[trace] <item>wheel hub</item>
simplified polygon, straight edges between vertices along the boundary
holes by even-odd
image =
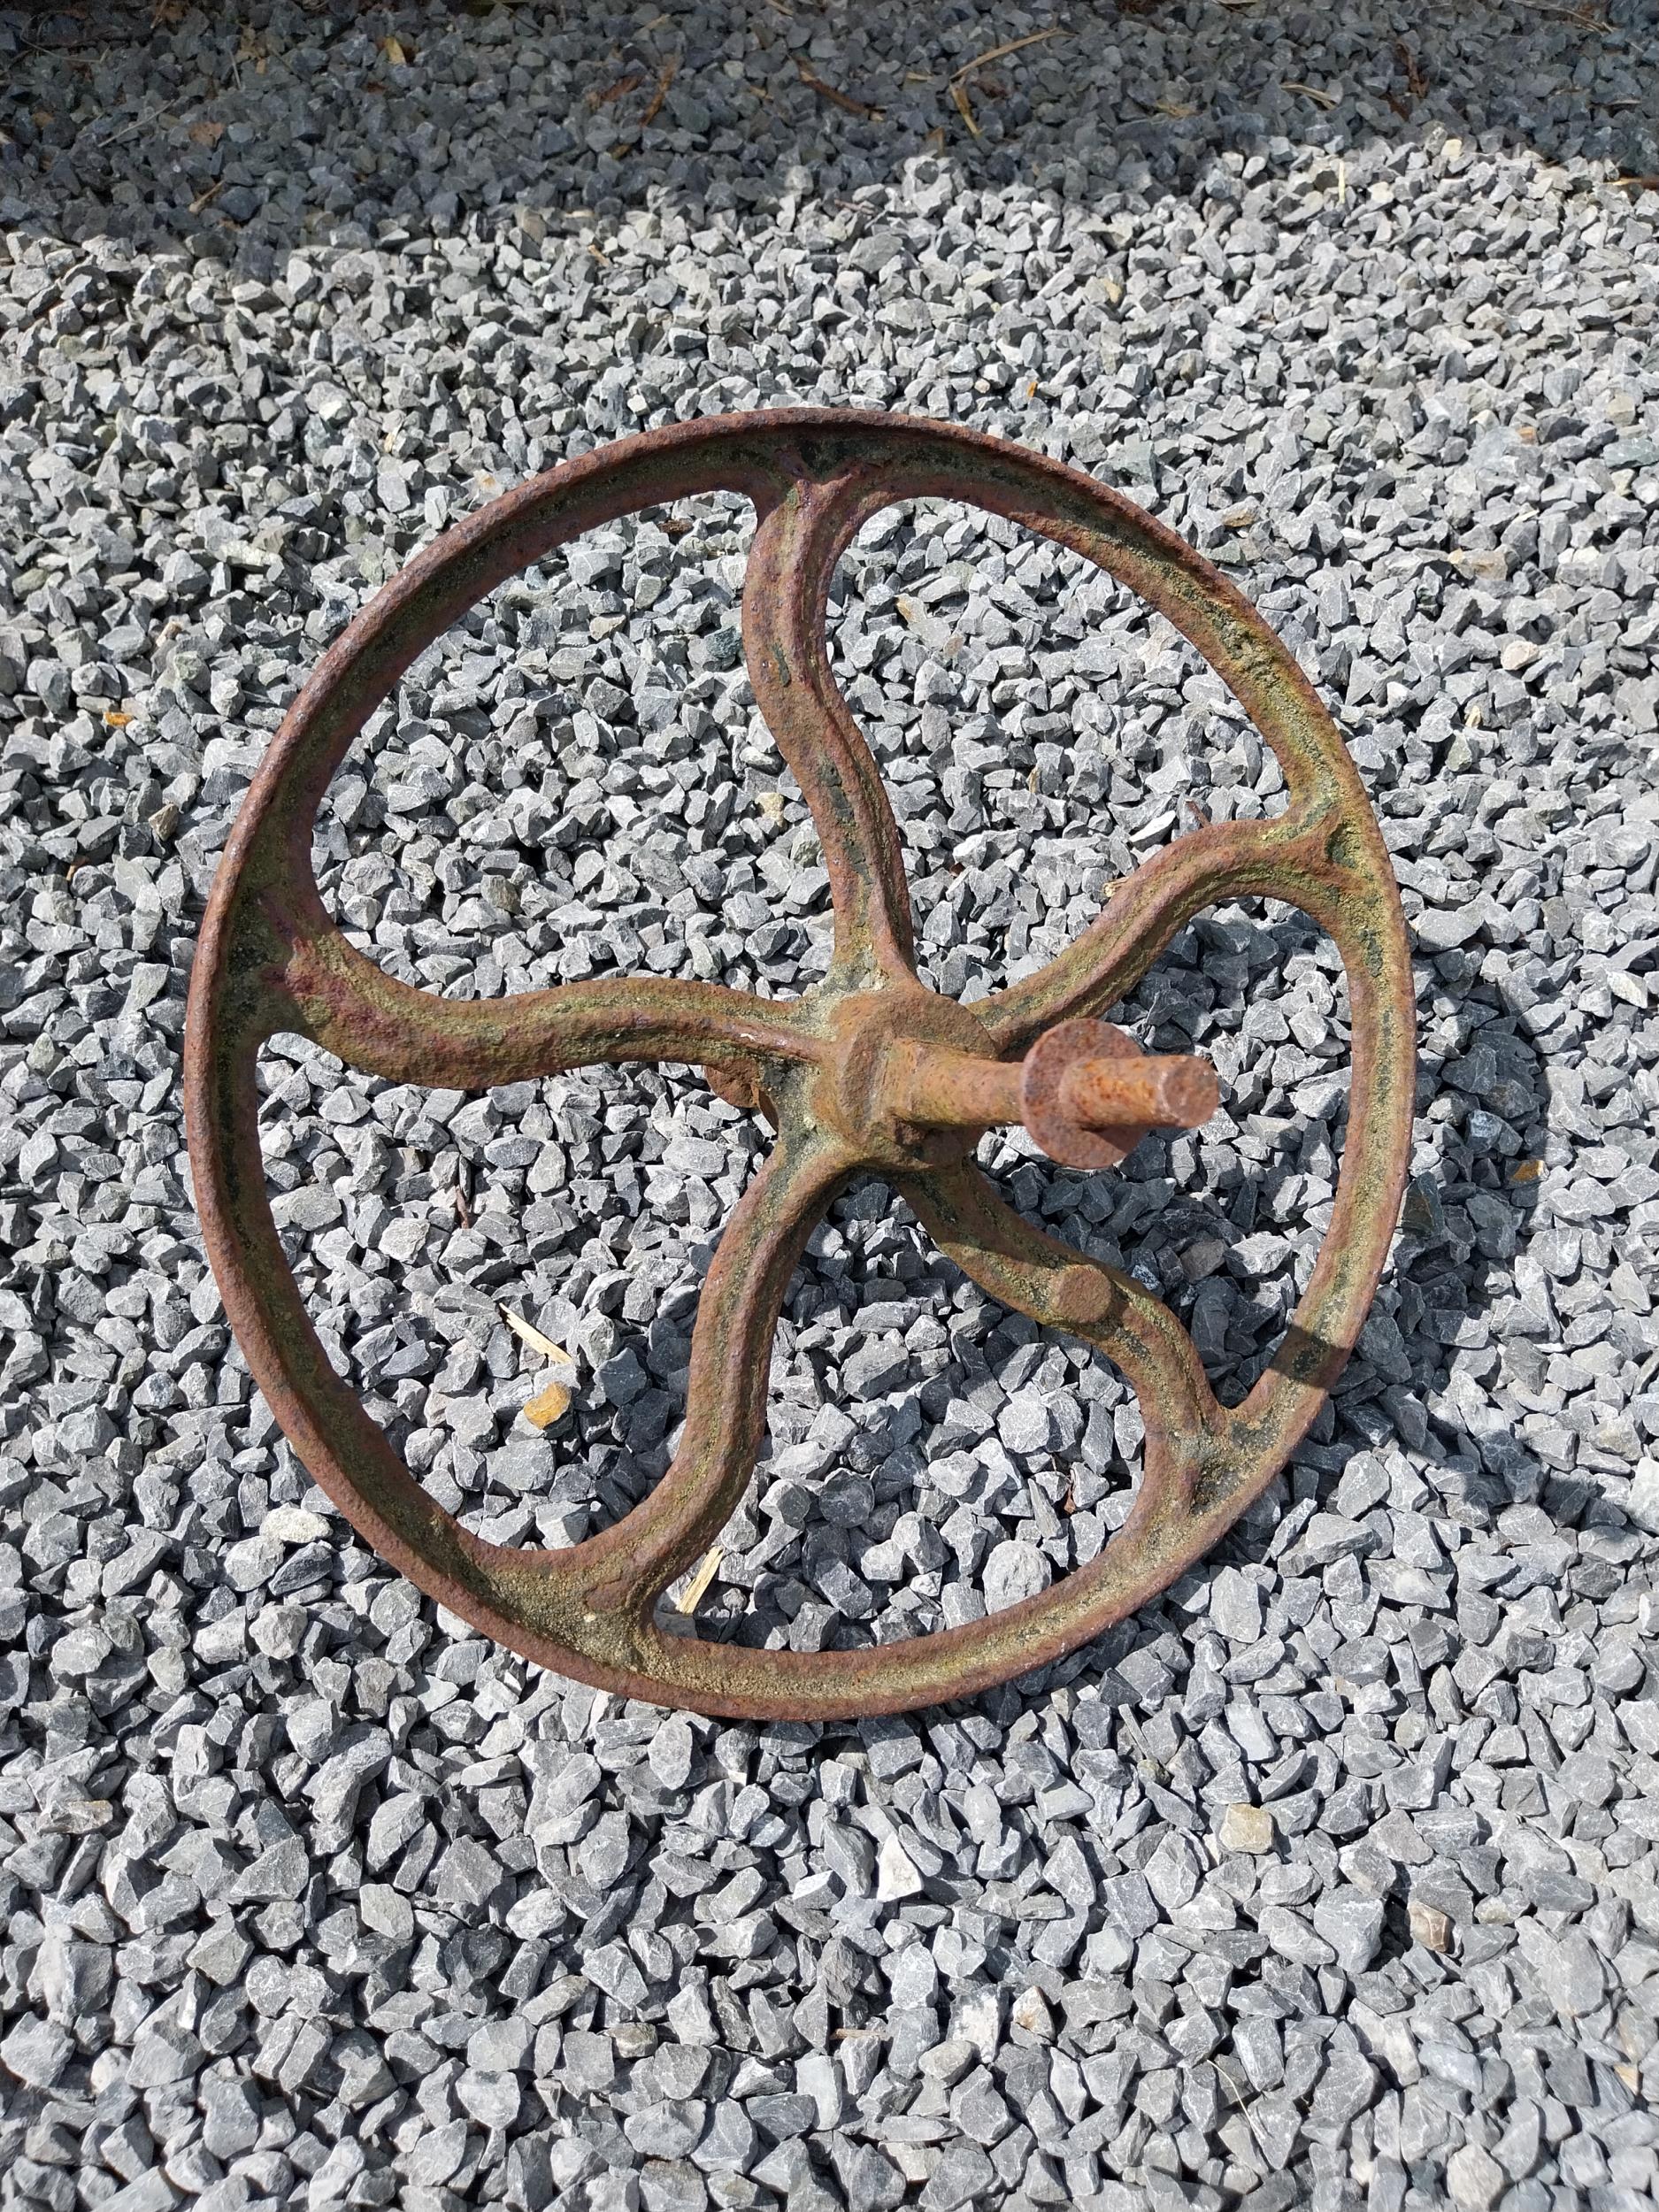
[[[901,987],[853,994],[837,1002],[830,1020],[833,1048],[816,1071],[808,1090],[807,1111],[843,1141],[850,1156],[868,1171],[901,1172],[955,1164],[972,1153],[983,1130],[932,1125],[903,1117],[895,1091],[895,1072],[920,1052],[950,1051],[991,1062],[995,1052],[992,1041],[966,1007],[923,988]]]

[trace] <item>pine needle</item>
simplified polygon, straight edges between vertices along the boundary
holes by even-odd
[[[1001,43],[981,52],[954,73],[951,81],[953,87],[978,69],[1030,46],[1065,35],[1061,27],[1054,27]]]

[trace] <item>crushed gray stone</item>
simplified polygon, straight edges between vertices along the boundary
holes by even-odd
[[[1632,2212],[1654,2201],[1659,2081],[1659,349],[1651,8],[1242,8],[877,12],[828,5],[364,10],[0,9],[0,2190],[8,2203],[125,2212],[347,2206],[1141,2212]],[[283,1445],[230,1340],[190,1213],[176,1065],[192,941],[230,823],[280,713],[349,615],[442,527],[535,471],[643,426],[804,400],[893,409],[995,430],[1113,483],[1193,541],[1263,608],[1337,714],[1394,856],[1417,945],[1423,1076],[1400,1242],[1355,1358],[1285,1474],[1210,1558],[1085,1654],[961,1708],[830,1728],[733,1726],[624,1703],[538,1673],[425,1601],[359,1545]],[[814,828],[756,712],[738,627],[748,510],[719,498],[621,521],[505,585],[412,667],[333,783],[314,846],[319,887],[355,942],[406,982],[478,997],[640,969],[793,995],[824,972],[828,890]],[[277,1216],[328,1352],[435,1500],[496,1542],[570,1545],[626,1512],[672,1455],[702,1273],[764,1137],[684,1069],[593,1070],[476,1097],[366,1080],[285,1036],[264,1054],[263,1141]],[[1188,647],[1072,557],[963,509],[933,504],[877,517],[842,559],[833,660],[896,799],[926,979],[970,1001],[1054,956],[1119,879],[1199,820],[1255,820],[1283,803],[1271,757]],[[1143,1426],[1120,1377],[964,1284],[883,1190],[836,1204],[791,1284],[772,1367],[767,1460],[695,1614],[700,1633],[810,1652],[930,1632],[1018,1602],[1097,1555],[1127,1512]],[[981,1148],[1012,1204],[1169,1301],[1229,1401],[1271,1361],[1330,1213],[1349,1064],[1346,987],[1330,947],[1289,908],[1248,902],[1196,917],[1123,1010],[1143,1042],[1214,1056],[1223,1112],[1095,1178],[1052,1171],[1018,1133]],[[542,1430],[522,1409],[554,1379],[572,1405]],[[503,1309],[569,1355],[548,1363]]]

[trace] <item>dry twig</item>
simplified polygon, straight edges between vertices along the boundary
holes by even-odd
[[[806,86],[845,111],[866,119],[879,119],[882,111],[879,107],[858,100],[831,85],[813,72],[803,60],[797,59],[797,69],[801,80]]]
[[[1611,27],[1606,16],[1596,12],[1586,4],[1572,7],[1555,4],[1553,0],[1518,0],[1518,4],[1529,7],[1581,28],[1605,34]]]
[[[1428,81],[1415,55],[1403,39],[1396,39],[1393,49],[1405,75],[1408,90],[1413,101],[1422,100],[1428,89]]]
[[[651,98],[641,119],[641,127],[644,128],[655,120],[662,109],[667,92],[679,68],[679,56],[674,56],[665,62],[660,73]]]
[[[1018,38],[1001,43],[981,52],[953,73],[951,83],[958,83],[982,66],[1028,47],[1065,35],[1060,27],[1056,27],[1029,34]]]
[[[506,1325],[525,1344],[550,1360],[568,1363],[571,1356],[561,1346],[542,1333],[526,1318],[504,1305],[498,1303],[497,1310]]]
[[[715,1544],[704,1555],[684,1590],[677,1600],[677,1609],[684,1616],[690,1616],[707,1592],[716,1576],[723,1556],[722,1548]]]

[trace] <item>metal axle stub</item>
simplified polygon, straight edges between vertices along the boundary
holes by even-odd
[[[922,1128],[956,1128],[975,1133],[996,1125],[1022,1124],[1041,1148],[1060,1164],[1083,1169],[1114,1166],[1153,1128],[1197,1128],[1215,1114],[1220,1097],[1212,1065],[1198,1056],[1150,1056],[1125,1032],[1104,1022],[1080,1018],[1060,1023],[1039,1038],[1021,1063],[1009,1064],[911,1044],[896,1056],[888,1079],[893,1111],[902,1122]]]
[[[829,1720],[959,1698],[1065,1655],[1146,1601],[1194,1563],[1268,1485],[1316,1417],[1357,1337],[1386,1256],[1410,1153],[1414,1032],[1408,944],[1387,851],[1331,719],[1293,657],[1228,580],[1153,518],[1077,470],[979,434],[879,414],[809,409],[688,421],[584,455],[517,488],[447,533],[374,597],[325,655],[278,730],[232,830],[197,943],[185,1042],[186,1109],[197,1208],[228,1317],[254,1376],[299,1457],[370,1545],[442,1604],[530,1659],[618,1694],[728,1717]],[[310,859],[318,803],[355,737],[412,662],[479,599],[584,531],[642,509],[718,490],[747,495],[757,516],[743,596],[744,657],[757,701],[816,821],[834,909],[834,954],[820,987],[784,1002],[659,975],[592,979],[500,1000],[452,1000],[397,982],[350,946],[321,902]],[[298,1033],[360,1072],[413,1085],[472,1090],[603,1063],[674,1062],[701,1066],[721,1097],[772,1122],[776,1141],[723,1230],[698,1302],[680,1448],[656,1489],[618,1524],[568,1549],[515,1549],[475,1537],[428,1496],[334,1367],[303,1306],[273,1217],[259,1146],[256,1070],[261,1047],[277,1032]],[[887,504],[915,499],[959,500],[1020,525],[1096,564],[1169,618],[1228,685],[1278,757],[1289,801],[1276,817],[1207,826],[1178,839],[1118,884],[1093,926],[1047,966],[969,1007],[930,991],[917,974],[901,837],[879,772],[831,672],[825,623],[835,565],[863,524]],[[1146,1429],[1144,1465],[1131,1512],[1098,1555],[1035,1597],[941,1632],[848,1651],[760,1650],[666,1632],[656,1616],[664,1592],[710,1548],[745,1493],[764,1439],[771,1343],[795,1266],[815,1225],[840,1193],[866,1175],[887,1180],[947,1255],[992,1298],[1101,1349],[1136,1390]],[[1018,1122],[1058,1162],[1110,1166],[1150,1126],[1197,1127],[1216,1107],[1215,1072],[1196,1055],[1149,1055],[1098,1017],[1132,991],[1173,936],[1207,905],[1260,895],[1293,902],[1335,939],[1348,975],[1354,1049],[1346,1148],[1325,1239],[1279,1353],[1240,1406],[1219,1404],[1182,1325],[1137,1279],[1090,1260],[1009,1209],[972,1156],[984,1128]]]
[[[1102,1169],[1117,1165],[1151,1128],[1196,1128],[1213,1117],[1220,1099],[1214,1068],[1199,1056],[1148,1056],[1134,1039],[1111,1024],[1079,1018],[1057,1024],[1037,1039],[1021,1069],[1023,1119],[1033,1140],[1056,1161],[1073,1168]]]

